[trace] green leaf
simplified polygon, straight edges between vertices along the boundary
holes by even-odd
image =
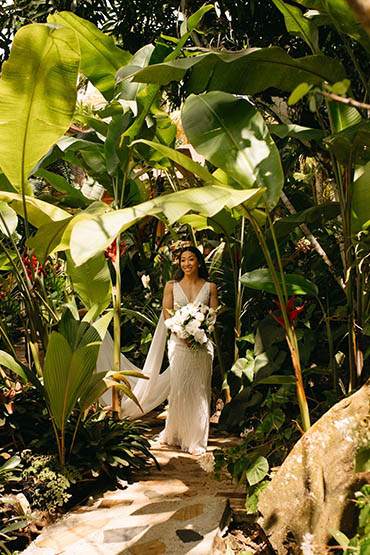
[[[272,87],[289,92],[293,90],[303,81],[316,86],[323,82],[334,83],[346,77],[342,64],[338,61],[326,56],[320,55],[307,56],[295,59],[291,57],[280,47],[259,48],[246,49],[239,52],[213,52],[148,66],[134,74],[133,79],[138,82],[155,83],[161,85],[165,85],[173,81],[183,80],[189,70],[189,75],[185,85],[188,93],[199,93],[205,91],[223,91],[238,94],[247,94],[252,95]]]
[[[66,194],[63,196],[58,198],[59,202],[70,204],[74,207],[84,208],[90,204],[91,202],[82,194],[80,190],[74,187],[62,176],[49,171],[43,168],[39,168],[34,175],[37,177],[42,177],[57,191]]]
[[[207,184],[213,183],[214,184],[220,184],[220,181],[203,166],[197,162],[193,161],[191,158],[177,150],[155,142],[142,139],[140,139],[133,142],[131,146],[138,144],[144,144],[149,146],[176,163],[178,165],[186,169],[194,174],[204,181]]]
[[[85,390],[95,369],[99,346],[99,342],[91,343],[90,338],[92,335],[90,326],[87,332],[82,337],[80,342],[75,342],[75,348],[72,349],[66,338],[59,332],[52,332],[49,341],[44,364],[44,384],[48,400],[49,408],[56,425],[59,430],[63,430],[66,422],[71,413],[75,407],[78,399]]]
[[[120,99],[128,101],[134,101],[134,105],[136,106],[136,97],[139,91],[146,87],[142,84],[128,81],[128,77],[142,68],[147,67],[149,64],[155,48],[151,43],[143,47],[136,52],[127,65],[119,69],[116,74],[116,93],[118,93]]]
[[[283,14],[287,31],[292,34],[297,35],[303,39],[310,47],[313,53],[317,53],[319,49],[318,46],[318,29],[314,22],[311,21],[305,17],[300,9],[285,3],[280,0],[273,0],[274,3],[279,10]]]
[[[27,216],[28,220],[33,226],[38,227],[54,222],[60,221],[70,217],[69,213],[56,206],[33,197],[26,196],[25,201],[27,209]],[[6,202],[20,215],[24,218],[24,208],[21,194],[15,193],[11,193],[0,191],[0,199]]]
[[[242,378],[243,373],[247,377],[250,382],[252,382],[254,377],[254,360],[249,358],[239,358],[233,365],[230,371],[240,378]]]
[[[258,511],[258,502],[261,491],[268,485],[269,481],[265,480],[265,481],[261,482],[254,488],[253,489],[253,493],[248,493],[248,488],[247,491],[247,495],[245,505],[246,510],[247,514],[251,514],[259,512]]]
[[[349,127],[359,124],[362,120],[361,116],[357,109],[352,106],[346,105],[340,102],[332,101],[328,101],[328,110],[330,114],[330,120],[332,124],[334,133],[338,133]]]
[[[105,138],[108,130],[108,124],[100,118],[91,116],[84,114],[74,113],[74,120],[78,121],[87,125],[96,131]]]
[[[249,272],[248,272],[241,276],[240,281],[248,287],[258,290],[264,290],[270,293],[276,294],[274,282],[269,269],[259,269]],[[296,274],[284,274],[284,278],[286,285],[288,295],[298,294],[303,295],[307,294],[316,296],[318,292],[317,286],[312,282],[301,276]],[[277,273],[277,279],[281,286],[282,284],[282,279],[280,273]]]
[[[42,395],[43,393],[43,387],[38,379],[28,367],[22,364],[17,362],[13,357],[4,351],[0,350],[0,365],[1,365],[9,369],[17,375],[26,383],[30,382]]]
[[[297,103],[300,99],[301,100],[312,88],[314,86],[304,82],[302,83],[301,83],[293,90],[288,99],[288,105],[293,105]]]
[[[266,475],[269,469],[269,464],[266,458],[260,455],[251,465],[246,472],[246,477],[249,485],[254,485],[261,481]]]
[[[289,384],[293,384],[293,386],[296,382],[296,381],[294,376],[280,375],[275,375],[264,378],[258,381],[258,384],[280,385]]]
[[[0,167],[14,187],[19,192],[23,191],[28,195],[32,195],[32,189],[27,180],[28,175],[40,159],[69,127],[74,111],[76,100],[76,86],[80,57],[78,45],[75,35],[71,30],[42,24],[33,24],[21,28],[15,35],[9,59],[3,63],[0,84]]]
[[[315,140],[320,143],[326,134],[320,129],[314,129],[292,124],[269,124],[268,127],[271,134],[276,135],[281,138],[289,137],[293,137],[297,139],[305,141],[310,140]]]
[[[235,180],[241,188],[266,187],[265,202],[269,208],[275,206],[280,196],[284,178],[278,150],[268,131],[267,127],[262,117],[249,101],[221,92],[213,92],[197,96],[193,95],[187,98],[182,111],[182,121],[185,132],[190,142],[200,154]]]
[[[21,458],[17,455],[15,455],[5,461],[5,463],[0,466],[0,474],[7,472],[15,468],[20,464],[21,460]]]
[[[10,182],[1,170],[0,168],[0,191],[15,192],[17,192],[15,188],[12,186]]]
[[[104,254],[99,254],[91,258],[83,264],[77,267],[75,265],[69,254],[67,252],[67,274],[71,277],[74,289],[88,310],[96,305],[97,314],[102,313],[111,301],[112,287],[110,273]]]
[[[116,175],[121,162],[120,155],[122,156],[122,149],[120,149],[120,141],[122,134],[126,131],[131,119],[131,113],[113,116],[109,125],[106,140],[104,146],[104,153],[106,162],[107,170],[110,176]]]
[[[324,139],[324,141],[333,153],[339,162],[343,165],[347,165],[350,163],[358,165],[363,165],[370,161],[370,121],[365,121],[356,125],[350,126],[339,133],[334,134]]]
[[[190,33],[195,30],[197,26],[200,22],[205,14],[206,13],[211,10],[215,8],[212,4],[203,6],[193,14],[187,19],[187,29],[189,33]]]
[[[175,193],[160,196],[134,207],[93,214],[86,211],[77,216],[71,225],[72,229],[70,243],[71,255],[76,265],[82,264],[97,253],[104,251],[118,234],[146,216],[164,214],[171,225],[189,211],[194,211],[207,216],[213,216],[226,206],[232,208],[242,203],[252,207],[257,203],[264,189],[236,190],[215,185],[180,191]]]
[[[343,533],[340,531],[333,528],[329,528],[328,530],[329,532],[337,542],[340,545],[344,548],[346,548],[349,542],[349,538]]]
[[[100,397],[106,392],[109,387],[105,380],[107,373],[105,372],[95,372],[91,377],[89,382],[85,390],[81,396],[79,400],[79,408],[83,411],[87,410],[90,406],[97,402]]]
[[[54,253],[58,249],[59,251],[66,250],[69,246],[69,242],[64,239],[68,234],[68,226],[72,219],[71,215],[69,218],[40,226],[40,228],[35,235],[26,241],[26,245],[30,248],[34,250],[34,254],[41,263],[45,261],[48,255]]]
[[[93,24],[79,17],[75,14],[67,11],[64,11],[48,16],[48,21],[72,29],[79,43],[81,51],[81,71],[103,95],[108,101],[113,98],[115,83],[115,75],[118,70],[129,62],[132,57],[130,53],[123,50],[115,45],[113,38],[109,35],[102,32]]]
[[[70,237],[72,228],[75,223],[94,214],[100,214],[108,209],[106,204],[97,201],[92,203],[89,207],[72,218],[67,212],[63,213],[69,217],[66,219],[43,225],[41,217],[39,223],[32,224],[37,227],[39,224],[39,229],[35,235],[27,241],[27,246],[33,248],[37,257],[40,261],[44,261],[48,254],[68,249],[70,245]]]
[[[331,24],[342,34],[346,34],[360,43],[365,48],[367,52],[370,52],[370,40],[367,33],[348,6],[345,0],[297,0],[298,3],[304,6],[318,11],[322,17],[322,24]]]
[[[156,327],[157,323],[157,321],[155,321],[139,311],[126,308],[121,308],[121,314],[124,314],[130,317],[134,317],[139,321],[149,325],[150,326],[154,328]]]
[[[369,472],[370,470],[370,447],[368,448],[362,449],[357,452],[355,456],[355,472]]]
[[[18,220],[16,212],[9,206],[3,201],[0,201],[0,232],[9,237],[13,234],[16,229],[18,224]]]
[[[352,213],[351,224],[352,232],[355,233],[361,231],[364,227],[368,227],[370,223],[370,161],[365,166],[361,166],[356,170],[355,177],[352,186],[352,200],[351,205]]]

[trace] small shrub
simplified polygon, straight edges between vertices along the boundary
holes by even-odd
[[[81,479],[81,475],[75,467],[67,464],[62,469],[56,457],[52,455],[34,455],[29,449],[22,453],[22,460],[24,468],[22,473],[23,483],[23,491],[30,503],[31,507],[43,510],[47,509],[49,513],[54,513],[68,502],[73,495],[69,491],[73,483],[74,485]]]
[[[150,445],[144,434],[148,433],[150,429],[146,425],[128,420],[115,420],[107,411],[101,410],[89,415],[80,425],[71,457],[74,465],[78,467],[83,475],[90,475],[94,478],[106,476],[113,480],[123,478],[127,479],[134,471],[146,469],[151,459],[158,466],[156,459],[149,451]]]

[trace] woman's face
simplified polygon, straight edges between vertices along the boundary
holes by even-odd
[[[180,267],[183,272],[185,276],[191,276],[199,274],[199,264],[198,260],[196,256],[193,252],[189,251],[185,251],[181,254],[180,261]]]

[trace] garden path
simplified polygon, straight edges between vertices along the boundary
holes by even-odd
[[[229,480],[218,482],[198,464],[197,458],[181,451],[160,445],[155,438],[163,424],[158,414],[152,414],[149,423],[152,428],[151,438],[152,452],[162,467],[159,471],[154,465],[148,474],[136,475],[135,482],[114,491],[109,491],[90,505],[79,507],[45,530],[22,554],[27,555],[211,555],[217,555],[223,552],[220,543],[220,534],[226,523],[230,505],[242,507],[244,502],[243,488],[238,490]],[[219,434],[216,425],[211,425],[211,429],[208,452],[234,444],[238,439]]]

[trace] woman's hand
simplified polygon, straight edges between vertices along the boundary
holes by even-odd
[[[180,337],[176,334],[176,336],[190,348],[191,346],[190,340],[188,338],[184,338]]]

